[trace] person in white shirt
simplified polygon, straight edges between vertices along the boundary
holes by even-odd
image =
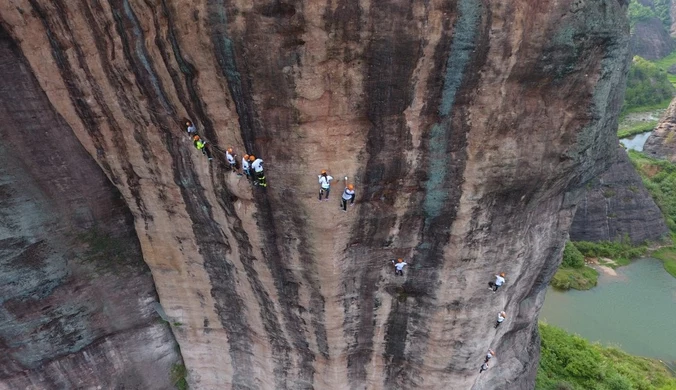
[[[354,185],[350,184],[345,187],[345,188],[345,189],[342,195],[341,203],[341,207],[344,212],[347,212],[347,203],[349,200],[351,205],[355,204],[354,203],[355,196]]]
[[[497,321],[495,326],[496,330],[500,324],[506,319],[506,313],[503,311],[501,311],[498,315]]]
[[[395,270],[395,275],[399,276],[403,276],[403,269],[407,264],[408,263],[404,262],[402,258],[398,258],[396,262],[393,259],[392,262],[394,264]]]
[[[246,177],[248,181],[251,177],[250,170],[249,157],[251,157],[247,154],[245,154],[242,159],[242,172]]]
[[[488,362],[484,362],[481,367],[480,369],[480,373],[482,373],[482,372],[487,370],[489,367]]]
[[[330,187],[330,181],[334,179],[333,178],[332,176],[328,175],[326,170],[322,170],[320,175],[318,175],[318,180],[320,185],[319,194],[319,201],[321,201],[324,193],[326,193],[325,201],[329,201]]]
[[[255,173],[255,178],[254,185],[258,185],[262,187],[266,187],[267,186],[266,182],[266,178],[264,172],[263,164],[263,160],[259,158],[255,158],[255,156],[250,156],[250,161],[253,161],[251,167]]]
[[[485,362],[483,363],[487,363],[491,358],[495,356],[495,352],[493,350],[489,349],[485,357]]]
[[[185,124],[187,133],[188,133],[189,137],[191,137],[197,133],[197,130],[195,126],[190,120],[186,120]]]
[[[505,273],[500,273],[499,275],[495,275],[496,279],[495,278],[495,282],[489,282],[489,288],[493,290],[493,292],[496,292],[500,286],[502,286],[505,282]]]
[[[232,171],[237,173],[237,165],[235,157],[236,156],[233,152],[233,148],[228,148],[226,151],[226,159],[228,162]]]

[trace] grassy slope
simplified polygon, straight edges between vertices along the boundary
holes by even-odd
[[[541,336],[541,355],[535,389],[540,390],[628,390],[632,389],[645,390],[676,390],[676,380],[660,361],[630,355],[618,349],[594,344],[578,336],[569,334],[562,330],[550,325],[540,323],[539,327]]]
[[[649,121],[641,123],[633,123],[625,121],[624,119],[628,114],[649,112],[664,109],[666,109],[671,101],[671,99],[666,99],[659,103],[655,104],[629,108],[625,108],[622,113],[620,119],[620,124],[618,130],[618,138],[625,138],[637,134],[650,131],[656,126],[657,122],[655,121]],[[656,61],[647,61],[655,65],[660,69],[666,72],[672,65],[676,64],[676,51],[668,56]],[[676,75],[674,75],[667,73],[667,77],[670,83],[676,87]]]
[[[639,152],[630,151],[629,156],[633,164],[641,176],[646,187],[665,217],[666,222],[672,234],[672,242],[676,242],[674,238],[676,235],[676,165],[667,161],[654,159],[650,158]],[[676,246],[670,246],[659,249],[650,255],[662,261],[665,269],[673,276],[676,277]]]
[[[656,66],[666,72],[672,65],[676,64],[676,51],[665,57],[657,61],[652,61]],[[676,75],[668,74],[668,78],[671,83],[676,87]]]
[[[662,248],[652,253],[652,257],[656,258],[662,261],[664,267],[666,271],[674,277],[676,277],[676,248],[672,246],[673,247],[668,247]]]
[[[617,134],[619,139],[626,138],[638,134],[651,131],[658,125],[658,121],[647,121],[643,122],[618,128],[618,132]]]
[[[597,285],[598,277],[599,275],[597,270],[587,266],[579,268],[568,268],[562,267],[558,269],[551,282],[551,285],[555,288],[562,290],[574,289],[579,290],[587,290]]]

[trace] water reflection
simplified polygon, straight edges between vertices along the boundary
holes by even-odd
[[[606,344],[619,346],[628,353],[676,362],[676,279],[665,271],[660,261],[653,259],[640,259],[627,266],[618,268],[618,278],[601,273],[598,286],[588,291],[574,291],[560,292],[549,288],[539,319],[594,341],[599,341]]]

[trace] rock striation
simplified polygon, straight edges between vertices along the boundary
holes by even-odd
[[[641,178],[631,163],[625,150],[620,147],[609,169],[599,177],[589,183],[578,205],[570,230],[570,238],[574,241],[614,241],[629,238],[632,243],[638,244],[648,241],[658,241],[667,236],[669,232],[662,214],[649,193],[644,186]]]
[[[616,144],[615,134],[629,58],[626,1],[610,0],[416,1],[195,1],[191,5],[165,0],[112,0],[108,1],[16,0],[0,3],[0,20],[22,51],[52,105],[123,196],[134,217],[137,235],[167,315],[183,325],[174,328],[192,388],[473,389],[524,389],[533,387],[539,352],[537,318],[549,280],[556,271],[581,187],[605,169]],[[264,158],[268,188],[254,187],[227,169],[223,150],[229,147]],[[184,118],[193,120],[215,155],[211,163],[194,149],[181,126]],[[317,202],[317,173],[326,168],[336,179],[330,202]],[[357,203],[344,214],[337,206],[345,175],[356,185]],[[507,272],[507,285],[494,295],[485,284],[499,271]],[[489,370],[479,375],[483,353],[491,346],[498,354]],[[395,277],[390,260],[401,256],[409,262],[403,277]],[[494,316],[504,309],[510,319],[495,331]]]
[[[676,99],[674,99],[660,119],[657,125],[646,141],[643,150],[648,156],[655,158],[665,159],[676,163]]]
[[[0,389],[166,389],[172,387],[171,368],[182,361],[168,324],[161,321],[153,306],[158,300],[150,272],[143,259],[129,209],[99,167],[80,144],[69,126],[55,111],[19,51],[4,30],[0,27],[0,124],[0,215]]]

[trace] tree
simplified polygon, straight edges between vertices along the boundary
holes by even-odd
[[[584,266],[584,256],[577,248],[574,244],[569,241],[565,244],[563,255],[562,267],[577,268]]]

